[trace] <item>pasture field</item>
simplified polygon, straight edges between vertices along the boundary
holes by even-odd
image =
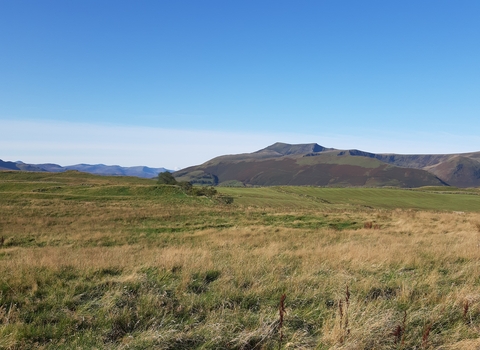
[[[388,188],[320,188],[311,187],[216,188],[222,195],[234,197],[234,203],[226,204],[217,198],[187,196],[180,187],[159,185],[153,180],[124,177],[102,177],[75,172],[55,173],[0,172],[0,349],[370,349],[480,349],[480,193],[479,189],[429,188],[403,190]]]

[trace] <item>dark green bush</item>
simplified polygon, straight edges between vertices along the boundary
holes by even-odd
[[[158,174],[158,183],[161,184],[171,185],[175,185],[178,183],[170,172],[163,172]]]

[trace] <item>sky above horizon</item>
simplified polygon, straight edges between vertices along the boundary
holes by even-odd
[[[66,165],[81,163],[117,164],[124,166],[143,165],[176,169],[198,164],[218,155],[256,151],[278,141],[289,143],[318,143],[323,146],[344,149],[354,148],[380,153],[452,153],[480,151],[480,1],[370,1],[157,1],[17,0],[0,3],[0,159],[33,163],[51,162]]]

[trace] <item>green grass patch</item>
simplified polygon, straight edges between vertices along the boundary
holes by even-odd
[[[251,188],[219,188],[220,192],[233,197],[236,203],[260,207],[291,208],[346,208],[354,206],[358,207],[383,208],[392,209],[396,208],[409,209],[462,211],[480,211],[480,196],[473,196],[463,192],[437,192],[429,190],[413,190],[385,188],[332,188],[283,186],[281,187]]]

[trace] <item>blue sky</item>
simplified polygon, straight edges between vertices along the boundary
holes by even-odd
[[[53,162],[61,164],[96,163],[180,168],[200,163],[220,154],[256,151],[276,141],[293,143],[316,142],[326,147],[357,148],[372,152],[433,153],[480,151],[480,1],[368,1],[182,1],[91,1],[90,0],[0,1],[0,159],[40,163]]]

